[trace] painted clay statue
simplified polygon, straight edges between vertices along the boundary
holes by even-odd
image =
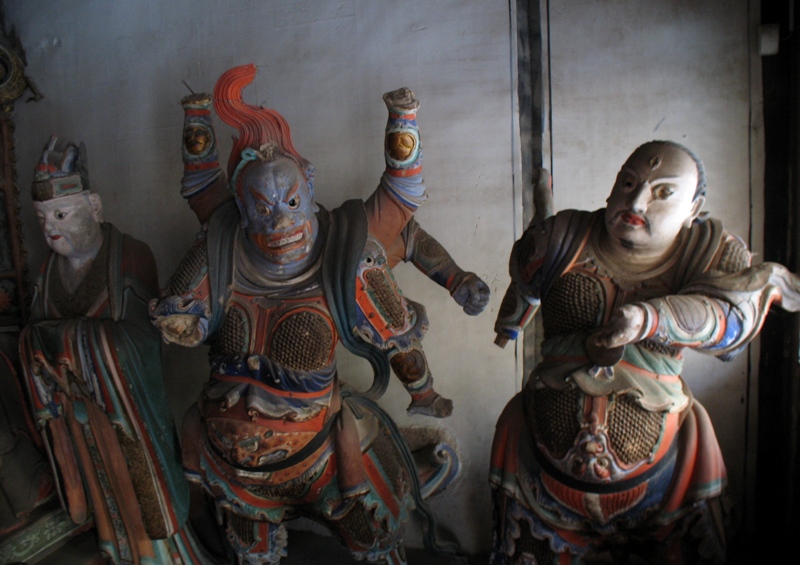
[[[19,344],[15,334],[0,334],[0,538],[22,527],[35,509],[51,500],[55,495],[55,486],[41,439],[34,426],[27,408],[28,402],[18,378],[16,358],[5,355],[4,351],[11,352],[13,340],[14,356]]]
[[[387,564],[405,564],[401,542],[404,524],[414,506],[425,508],[420,494],[453,478],[458,462],[452,459],[420,488],[411,454],[392,420],[373,401],[384,393],[392,364],[412,394],[412,408],[432,408],[429,414],[443,416],[419,343],[427,323],[424,309],[402,296],[390,270],[392,247],[414,236],[413,212],[425,199],[414,97],[406,88],[384,96],[390,114],[385,175],[369,201],[351,200],[330,212],[314,203],[314,167],[294,149],[286,120],[276,111],[243,103],[242,91],[255,77],[255,65],[231,68],[216,82],[214,108],[221,119],[239,131],[229,161],[227,178],[235,198],[219,205],[223,175],[218,171],[207,102],[202,96],[186,101],[183,192],[201,221],[207,218],[201,235],[169,282],[161,302],[151,304],[151,316],[167,341],[189,346],[210,344],[211,376],[197,404],[185,417],[182,434],[186,475],[215,499],[229,542],[243,564],[277,563],[286,555],[287,537],[284,521],[303,515],[328,524],[358,559]],[[367,393],[356,393],[339,383],[334,350],[338,341],[372,364],[376,378]],[[480,309],[482,288],[452,264],[439,270],[443,281],[466,307]],[[203,142],[192,140],[201,125]]]
[[[615,562],[668,563],[722,563],[725,548],[720,497],[726,482],[725,465],[709,418],[681,378],[682,351],[688,347],[727,360],[743,349],[758,332],[772,301],[791,311],[800,310],[800,280],[781,266],[770,262],[752,268],[746,245],[717,221],[700,215],[707,183],[702,163],[690,150],[673,142],[654,141],[637,148],[620,170],[605,209],[592,212],[568,210],[531,224],[513,248],[510,264],[512,280],[495,327],[500,345],[517,336],[541,305],[544,330],[542,357],[523,390],[509,402],[498,422],[490,461],[496,520],[492,564],[547,563],[578,563],[611,556]]]
[[[488,286],[474,273],[462,270],[442,245],[422,228],[412,216],[413,212],[426,198],[421,173],[422,152],[414,119],[420,104],[402,89],[385,100],[390,112],[386,128],[385,154],[387,168],[380,183],[388,188],[376,190],[366,204],[370,217],[369,232],[384,246],[388,267],[393,268],[401,261],[410,262],[447,291],[469,316],[480,314],[488,303],[490,292]],[[197,216],[204,225],[218,207],[232,197],[226,175],[219,167],[215,133],[211,121],[211,95],[201,93],[188,96],[181,101],[185,114],[182,150],[184,165],[181,193]],[[432,386],[433,380],[419,339],[414,339],[409,347],[390,347],[389,352],[390,366],[413,398],[407,412],[446,418],[452,413],[452,402],[435,391]],[[424,325],[424,310],[420,304],[413,304],[421,315],[419,324]]]
[[[157,292],[157,272],[150,248],[103,221],[101,197],[89,189],[84,145],[79,147],[52,136],[36,168],[32,190],[35,209],[51,252],[34,289],[31,320],[20,336],[21,361],[33,403],[35,421],[43,431],[61,487],[62,500],[74,522],[81,523],[93,516],[101,551],[115,564],[207,563],[184,527],[188,509],[188,486],[182,473],[176,435],[162,382],[160,340],[147,316],[147,303]]]

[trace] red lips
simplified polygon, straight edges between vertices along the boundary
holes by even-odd
[[[53,236],[49,236],[51,240],[57,240],[61,238],[63,236],[59,235],[51,235]]]
[[[642,226],[646,223],[644,218],[636,214],[630,212],[626,212],[621,215],[621,220],[625,223],[634,226]]]

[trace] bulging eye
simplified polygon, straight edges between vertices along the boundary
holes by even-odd
[[[267,216],[271,214],[271,210],[265,203],[261,202],[257,202],[256,205],[256,211],[259,215],[263,216]]]
[[[294,210],[298,208],[300,204],[300,202],[299,197],[295,196],[294,195],[287,203],[288,208],[292,210]]]
[[[54,217],[59,220],[63,220],[67,216],[67,212],[59,210],[54,211]]]

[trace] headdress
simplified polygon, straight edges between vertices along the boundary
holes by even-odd
[[[79,193],[89,190],[88,161],[85,144],[81,143],[79,147],[52,134],[43,151],[39,163],[35,166],[34,180],[32,187],[32,194],[34,201],[43,201]]]
[[[281,156],[287,157],[295,162],[303,173],[310,190],[313,190],[314,169],[310,162],[301,156],[294,147],[291,140],[290,127],[284,117],[276,111],[268,108],[253,106],[245,103],[242,98],[242,90],[252,82],[256,72],[256,65],[250,64],[233,68],[225,72],[217,81],[214,92],[214,104],[217,114],[224,122],[238,130],[240,137],[234,137],[234,143],[228,163],[228,175],[233,189],[237,197],[241,198],[238,182],[238,174],[248,162],[258,160],[269,161]]]

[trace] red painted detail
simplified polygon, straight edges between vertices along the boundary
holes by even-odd
[[[391,169],[387,168],[385,172],[391,176],[398,177],[408,177],[415,176],[421,174],[422,166],[420,166],[410,169]]]
[[[185,170],[193,171],[194,170],[206,170],[220,167],[218,161],[212,161],[214,162],[201,163],[189,164],[185,164]]]
[[[394,335],[388,325],[370,296],[363,282],[363,278],[368,270],[365,270],[357,280],[356,291],[356,301],[358,306],[370,321],[370,323],[384,341],[385,341]],[[376,325],[376,320],[382,322]]]
[[[370,481],[373,485],[382,500],[387,506],[393,516],[398,517],[400,513],[400,509],[391,486],[386,483],[384,477],[371,458],[368,452],[362,456],[365,470]]]
[[[600,495],[600,504],[602,512],[606,519],[610,519],[631,509],[643,499],[647,491],[647,483],[645,482],[629,490],[617,493]]]
[[[397,114],[399,113],[389,111],[389,119],[395,119],[407,121],[412,121],[416,119],[416,113],[402,114]]]

